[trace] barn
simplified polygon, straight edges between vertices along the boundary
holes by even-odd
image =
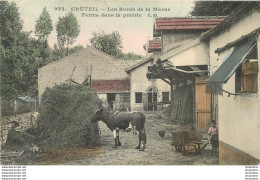
[[[47,88],[53,88],[56,84],[60,84],[72,82],[80,84],[91,84],[92,88],[96,91],[99,97],[103,101],[103,105],[108,108],[116,110],[123,106],[125,108],[130,108],[130,77],[125,71],[126,68],[136,63],[136,61],[130,61],[119,60],[97,49],[90,46],[87,47],[62,59],[46,65],[38,70],[38,80],[39,100],[41,96],[46,89]]]

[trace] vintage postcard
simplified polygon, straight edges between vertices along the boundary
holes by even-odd
[[[244,2],[238,1],[93,1],[9,0],[1,2],[1,146],[1,165],[216,165],[251,165],[256,168],[260,159],[260,99],[258,95],[260,87],[259,67],[260,47],[260,3],[256,1]]]

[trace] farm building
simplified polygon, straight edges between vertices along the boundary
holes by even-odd
[[[182,121],[181,125],[190,124],[196,125],[197,129],[202,130],[207,130],[211,121],[216,121],[219,128],[219,164],[255,164],[259,163],[260,157],[260,142],[258,137],[260,136],[260,123],[259,102],[260,100],[258,96],[260,83],[258,74],[259,66],[258,60],[260,55],[259,38],[260,25],[258,22],[260,18],[260,2],[245,2],[217,25],[208,31],[197,37],[192,37],[189,39],[183,40],[184,44],[178,46],[178,43],[171,45],[174,49],[169,48],[170,45],[166,44],[166,51],[162,37],[162,49],[164,52],[160,57],[163,65],[156,65],[153,71],[148,72],[147,76],[154,79],[163,78],[172,86],[176,86],[173,94],[175,95],[181,92],[180,87],[184,87],[188,91],[188,85],[191,85],[190,89],[191,99],[187,100],[185,95],[181,97],[182,102],[193,100],[193,107],[188,107],[181,104],[178,98],[173,98],[173,106],[178,120],[183,118],[183,109],[193,114],[193,122],[184,120],[192,118],[186,116]]]
[[[177,115],[183,113],[176,111],[175,114],[174,119],[179,120],[183,117],[183,121],[188,121],[186,123],[195,125],[199,130],[206,131],[208,130],[213,115],[211,105],[211,96],[205,92],[205,86],[208,73],[207,69],[208,65],[209,49],[206,43],[202,42],[198,38],[194,40],[162,55],[160,58],[166,64],[166,68],[170,72],[162,76],[169,78],[169,80],[174,79],[174,83],[176,88],[175,93],[179,94],[183,92],[182,88],[184,88],[189,96],[182,97],[184,101],[178,100],[179,95],[176,95],[177,101],[173,99],[173,103],[177,106],[183,107],[177,104],[184,103],[185,108],[187,104],[191,104],[187,111],[192,115],[188,116],[185,112],[183,115]]]
[[[207,31],[219,24],[224,18],[225,17],[216,17],[212,16],[208,17],[204,17],[200,16],[201,17],[172,17],[156,18],[154,23],[153,32],[153,36],[156,37],[160,37],[161,39],[162,46],[161,51],[162,55],[182,45],[190,42],[199,37],[202,33]]]
[[[50,88],[55,86],[56,84],[60,84],[72,81],[80,84],[85,83],[89,83],[91,80],[92,87],[97,93],[100,98],[103,102],[105,107],[117,110],[121,105],[125,107],[130,107],[130,76],[125,72],[125,68],[129,67],[137,61],[128,61],[118,60],[111,56],[99,50],[89,46],[86,48],[78,52],[72,54],[58,61],[49,64],[43,67],[38,70],[38,84],[39,96],[40,98],[46,88]]]
[[[131,97],[130,95],[131,101],[131,110],[144,110],[155,111],[163,108],[169,104],[170,98],[170,87],[161,80],[151,79],[146,78],[146,74],[149,68],[151,68],[154,63],[154,59],[152,55],[144,60],[126,69],[126,72],[130,74],[131,80]]]
[[[212,93],[216,100],[216,102],[213,107],[217,110],[216,118],[219,126],[219,164],[258,164],[260,159],[260,143],[259,139],[260,133],[260,110],[259,85],[260,83],[259,74],[260,40],[259,34],[260,30],[260,2],[245,2],[228,16],[227,16],[223,22],[208,32],[202,35],[201,40],[208,43],[210,56],[208,68],[210,72],[210,76],[206,82],[208,92]]]
[[[171,88],[173,111],[173,120],[182,125],[195,125],[200,130],[206,131],[208,129],[211,119],[211,97],[205,93],[205,82],[208,72],[208,65],[209,49],[208,45],[199,39],[202,33],[214,27],[223,21],[224,17],[190,17],[188,18],[156,18],[154,25],[154,36],[156,37],[161,36],[162,46],[160,59],[162,62],[162,66],[156,66],[147,73],[147,77],[154,79],[161,79],[168,84]]]

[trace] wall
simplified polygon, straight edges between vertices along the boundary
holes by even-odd
[[[161,54],[161,50],[154,50],[153,55],[153,59],[154,57],[155,61],[159,58]]]
[[[163,32],[162,35],[162,54],[166,53],[171,50],[178,47],[183,44],[187,43],[199,37],[201,33],[197,30],[195,31],[185,31],[167,32]]]
[[[233,149],[229,148],[224,148],[227,146],[220,146],[220,164],[226,164],[232,161],[236,161],[236,160],[231,158],[239,158],[239,156],[242,152],[243,156],[251,156],[259,160],[260,158],[260,143],[259,139],[260,135],[260,110],[260,100],[259,93],[260,86],[258,86],[258,90],[257,94],[245,94],[239,95],[235,97],[233,96],[228,97],[228,96],[225,92],[222,96],[218,96],[218,112],[219,112],[218,116],[220,140],[220,144],[222,143],[229,145]],[[245,35],[260,27],[259,21],[260,17],[260,13],[255,10],[254,9],[253,13],[249,13],[249,15],[238,22],[231,27],[226,31],[215,37],[210,40],[210,71],[211,75],[214,73],[221,63],[223,59],[232,48],[224,52],[219,55],[214,53],[216,49],[224,46],[228,43],[233,41],[239,38],[243,35]],[[235,74],[234,74],[222,88],[226,90],[233,93],[235,92]],[[238,152],[236,155],[238,157],[227,156],[227,152],[228,150]],[[260,41],[258,38],[258,60],[260,57]],[[258,75],[258,84],[260,84],[260,79]],[[241,161],[237,160],[238,165]],[[241,163],[244,163],[250,163],[246,161]],[[260,69],[260,63],[258,63],[259,67]]]
[[[158,91],[158,102],[162,101],[162,92],[170,92],[170,85],[161,80],[157,79],[158,80],[148,80],[146,76],[146,74],[148,70],[148,66],[152,66],[154,62],[150,61],[134,69],[130,72],[131,80],[131,93],[130,98],[131,106],[131,110],[134,111],[144,110],[143,107],[143,103],[135,103],[135,92],[141,92],[146,93],[148,89],[148,88],[152,86],[157,87]]]
[[[169,59],[174,65],[175,66],[180,66],[199,65],[208,65],[209,53],[209,47],[205,44],[207,43],[201,43],[198,41],[199,43],[192,46],[193,41],[182,46],[186,46],[190,44],[191,44],[191,46],[185,50],[177,54],[170,58]],[[175,51],[177,52],[179,48],[173,51]],[[184,47],[179,47],[182,48]]]
[[[90,67],[92,64],[92,80],[115,80],[128,78],[130,76],[125,72],[125,68],[127,68],[137,62],[133,61],[116,60],[111,56],[92,47],[87,46],[87,48],[80,51],[72,54],[66,57],[61,60],[51,63],[43,67],[38,70],[38,85],[39,95],[40,97],[47,87],[52,87],[56,84],[60,84],[65,82],[69,80],[72,75],[72,79],[79,83],[85,82],[84,81],[90,73]],[[75,66],[76,66],[74,73],[72,73]]]

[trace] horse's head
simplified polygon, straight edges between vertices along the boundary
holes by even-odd
[[[100,110],[97,110],[91,119],[91,122],[94,123],[98,121],[103,119],[103,109],[98,109]]]

